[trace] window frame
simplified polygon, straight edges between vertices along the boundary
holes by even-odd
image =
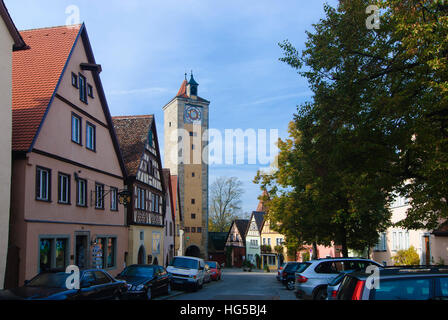
[[[72,142],[81,146],[82,146],[82,117],[73,112],[71,114],[71,140]],[[75,118],[77,119],[79,124],[78,129],[78,139],[79,141],[74,140],[73,137],[74,132],[73,119]]]
[[[51,169],[40,166],[36,166],[35,189],[35,200],[40,201],[47,202],[51,202]],[[42,184],[41,181],[41,175],[40,173],[38,178],[38,175],[39,171],[46,171],[47,173],[46,198],[42,198],[41,195]],[[39,189],[39,193],[38,195],[38,191]]]
[[[118,211],[118,188],[114,187],[110,187],[110,210],[113,211]],[[112,205],[114,204],[115,206]]]
[[[81,207],[87,207],[87,185],[88,183],[86,179],[78,178],[76,182],[76,206]],[[84,184],[84,195],[83,193],[84,200],[84,204],[82,204],[79,202],[80,198],[80,194],[79,190],[80,182],[83,182]]]
[[[96,126],[90,122],[88,121],[86,121],[86,149],[90,150],[91,151],[96,152]],[[92,128],[93,130],[93,139],[92,144],[93,142],[93,148],[89,147],[89,128]]]
[[[83,74],[79,73],[78,76],[78,81],[79,97],[80,101],[84,102],[82,103],[88,104],[87,91],[87,80],[85,76]]]
[[[87,96],[91,98],[94,98],[93,91],[93,86],[91,84],[87,83]]]
[[[68,174],[62,172],[58,172],[58,204],[69,205],[71,205],[71,176]],[[66,190],[66,200],[62,200],[62,183],[61,179],[63,178],[67,178],[66,183],[67,183]]]
[[[99,210],[103,210],[105,209],[104,202],[104,197],[105,185],[99,182],[95,182],[95,209]],[[102,207],[98,206],[98,200],[100,199],[98,195],[98,187],[100,187],[102,188],[101,201],[101,206]]]
[[[79,88],[78,81],[78,75],[76,75],[73,71],[71,74],[71,80],[72,86],[78,89]]]

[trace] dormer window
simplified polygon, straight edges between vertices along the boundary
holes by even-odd
[[[190,93],[191,91],[191,95],[196,96],[197,96],[197,88],[198,90],[197,86],[191,86]]]

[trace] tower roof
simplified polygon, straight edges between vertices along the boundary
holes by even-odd
[[[191,76],[189,81],[188,84],[193,85],[194,85],[198,86],[199,84],[194,80],[193,73],[191,73]]]
[[[266,208],[264,204],[264,199],[265,197],[269,197],[268,191],[264,190],[262,196],[262,198],[260,200],[256,210],[258,212],[266,212]]]
[[[188,80],[184,79],[178,92],[175,98],[183,98],[187,99],[191,98],[187,95],[187,84],[193,84],[186,81]],[[211,102],[198,96],[196,100],[202,102],[209,103]],[[194,79],[193,78],[193,82],[197,84],[195,85],[198,85]],[[190,80],[191,82],[191,79]]]

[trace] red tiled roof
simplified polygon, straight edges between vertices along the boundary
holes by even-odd
[[[142,155],[151,125],[155,116],[151,115],[140,115],[138,116],[120,116],[112,117],[113,124],[120,147],[122,155],[127,171],[130,176],[136,175],[140,164]]]
[[[186,88],[187,90],[187,84],[188,84],[187,80],[184,80],[182,83],[180,88],[176,96],[177,97],[179,97],[188,98]]]
[[[12,117],[13,121],[12,144],[13,151],[28,151],[34,139],[54,92],[70,53],[74,45],[82,25],[76,25],[68,27],[64,26],[21,31],[20,34],[30,48],[29,50],[17,51],[13,53],[12,96]]]
[[[187,94],[187,87],[188,83],[187,80],[184,80],[182,83],[180,88],[176,96],[177,97],[186,98],[184,99],[188,99],[190,98]],[[198,96],[197,98],[199,101],[206,102],[210,102]]]

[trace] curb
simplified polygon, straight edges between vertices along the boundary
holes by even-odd
[[[167,300],[171,298],[179,296],[186,293],[186,291],[175,291],[170,294],[171,295],[166,296],[158,297],[155,299],[152,300]]]

